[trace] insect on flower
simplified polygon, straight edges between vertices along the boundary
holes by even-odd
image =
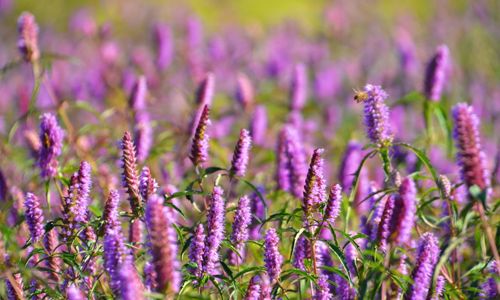
[[[361,103],[368,99],[368,94],[366,92],[355,89],[353,89],[354,93],[355,93],[353,98],[357,103]]]

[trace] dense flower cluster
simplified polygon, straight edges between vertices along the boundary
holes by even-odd
[[[422,299],[499,299],[498,213],[500,209],[500,151],[498,147],[498,65],[491,42],[499,23],[487,1],[463,4],[459,10],[442,0],[439,8],[449,13],[426,20],[430,26],[417,26],[421,20],[410,10],[394,28],[375,26],[380,4],[307,2],[300,14],[307,20],[310,8],[321,8],[314,26],[307,29],[293,19],[282,24],[239,24],[238,6],[214,10],[214,24],[206,24],[184,7],[169,4],[166,11],[149,1],[139,4],[124,0],[108,23],[108,9],[94,7],[74,12],[67,27],[51,15],[57,6],[10,17],[30,5],[0,0],[2,42],[0,55],[0,299],[224,299],[270,300],[275,299]],[[420,59],[446,35],[447,39],[427,62]],[[272,17],[281,3],[267,3]],[[459,99],[470,99],[469,103],[454,104]],[[353,88],[368,81],[360,91]],[[473,28],[472,33],[455,28]],[[230,25],[225,17],[231,11]]]

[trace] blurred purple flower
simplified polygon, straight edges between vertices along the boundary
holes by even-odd
[[[427,98],[432,101],[440,101],[442,92],[447,79],[447,75],[449,66],[449,48],[445,45],[440,45],[437,49],[435,54],[432,58],[428,64],[426,71],[424,85],[424,93]]]
[[[276,232],[276,228],[269,228],[266,234],[264,245],[264,252],[265,250],[264,258],[265,266],[271,282],[273,282],[277,280],[281,272],[281,266],[283,262],[283,257],[280,253],[278,248],[280,243],[280,240]]]
[[[35,243],[40,240],[44,233],[44,218],[39,199],[32,193],[27,193],[26,195],[24,204],[25,208],[25,215],[26,219],[33,243]]]
[[[249,127],[250,131],[250,135],[253,141],[257,145],[262,146],[265,141],[268,123],[267,112],[265,106],[261,105],[257,105],[254,110]]]
[[[293,70],[292,77],[289,90],[290,104],[290,109],[295,111],[297,110],[301,110],[304,106],[307,100],[307,72],[306,68],[304,64],[296,64]]]
[[[23,12],[18,19],[18,23],[17,24],[19,37],[17,43],[18,49],[22,56],[25,61],[29,62],[33,62],[39,59],[40,53],[38,46],[38,35],[39,29],[34,17],[31,13],[27,12]]]
[[[198,224],[194,232],[192,240],[190,245],[189,252],[189,258],[192,263],[196,263],[198,265],[194,271],[194,275],[199,278],[203,272],[203,258],[204,254],[205,242],[206,237],[204,232],[204,228],[202,224]]]
[[[134,265],[129,261],[127,261],[119,267],[118,274],[121,286],[118,294],[122,300],[141,300],[145,299],[144,295],[144,287],[140,279],[136,269]]]
[[[208,125],[210,125],[209,113],[210,111],[207,105],[204,105],[203,110],[200,116],[197,124],[196,131],[192,139],[190,158],[194,165],[196,166],[200,165],[204,163],[208,160],[209,140],[210,138],[208,134],[207,129]]]
[[[62,143],[64,136],[64,131],[60,128],[54,115],[48,113],[41,115],[40,132],[40,139],[42,143],[42,146],[39,152],[38,161],[39,166],[41,169],[41,176],[45,178],[50,178],[56,175],[58,164],[57,158],[61,153],[62,147]]]
[[[171,30],[169,26],[165,24],[161,23],[156,23],[153,28],[153,39],[156,53],[156,57],[155,61],[157,66],[160,71],[165,71],[171,64],[173,60],[174,56],[174,38]]]
[[[230,173],[240,177],[244,177],[247,169],[251,147],[252,141],[249,132],[245,129],[240,130],[240,136],[234,151],[231,166]]]
[[[388,97],[386,92],[379,86],[368,84],[364,88],[364,92],[367,96],[367,98],[364,102],[364,122],[366,127],[367,135],[371,142],[379,146],[385,145],[388,143],[392,142],[393,136],[392,138],[388,117],[389,119],[389,110],[387,106],[383,101]]]
[[[219,261],[219,248],[224,238],[225,216],[225,201],[223,197],[223,190],[220,186],[215,186],[212,193],[209,198],[209,210],[207,216],[207,232],[205,240],[205,246],[203,256],[203,271],[210,275],[215,275],[217,271],[217,265]]]

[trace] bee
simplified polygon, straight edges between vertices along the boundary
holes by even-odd
[[[360,103],[366,101],[368,98],[368,94],[366,92],[353,89],[355,94],[354,96],[354,100],[358,103]]]

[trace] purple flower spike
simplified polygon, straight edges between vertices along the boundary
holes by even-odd
[[[40,56],[38,45],[38,35],[39,29],[34,17],[31,13],[27,12],[23,12],[19,18],[17,24],[19,37],[18,40],[18,48],[24,60],[28,62],[33,62],[37,60]]]
[[[326,185],[323,172],[323,166],[324,162],[321,156],[324,151],[323,149],[319,148],[314,150],[311,160],[304,187],[303,198],[303,208],[305,216],[310,218],[310,214],[313,213],[312,209],[321,203],[325,202],[326,198]]]
[[[32,193],[27,193],[26,195],[24,204],[26,212],[25,211],[26,218],[26,222],[31,234],[31,238],[34,243],[40,240],[44,233],[44,218],[39,199]]]
[[[259,275],[254,275],[251,279],[245,295],[244,300],[260,300],[261,292],[260,282],[260,278]]]
[[[378,225],[377,238],[378,244],[382,252],[386,252],[388,239],[393,231],[392,220],[394,214],[395,200],[395,196],[390,195],[386,201],[382,215],[380,221]]]
[[[311,252],[310,249],[308,239],[303,236],[301,236],[298,240],[296,246],[294,250],[293,265],[294,267],[303,271],[307,270],[306,269],[304,264],[304,260],[310,257],[309,253]]]
[[[304,106],[306,102],[307,98],[307,72],[306,68],[304,64],[297,64],[293,70],[292,78],[290,88],[290,109],[295,111],[297,110],[301,110]]]
[[[432,101],[439,101],[447,78],[449,66],[449,56],[450,56],[448,47],[445,45],[440,45],[437,49],[435,54],[428,64],[425,76],[424,87],[424,93],[427,98]]]
[[[277,155],[277,170],[276,177],[278,188],[292,193],[296,197],[302,197],[303,195],[307,166],[303,146],[300,141],[298,131],[292,126],[287,124],[280,132],[278,140]]]
[[[167,25],[158,23],[154,25],[153,32],[153,38],[155,46],[156,56],[156,64],[160,71],[164,71],[171,65],[174,55],[174,40],[171,29]]]
[[[75,210],[75,221],[80,222],[84,222],[87,218],[87,214],[89,203],[89,197],[92,184],[91,177],[91,168],[89,163],[85,161],[82,161],[79,168],[78,172],[73,175],[77,179],[75,185],[70,186],[69,191],[69,198],[73,199]]]
[[[104,269],[108,274],[110,278],[110,282],[109,283],[111,288],[115,293],[118,292],[121,286],[118,272],[119,266],[123,264],[127,260],[131,260],[130,251],[125,247],[123,235],[118,228],[116,229],[107,231],[104,236],[103,246],[104,252],[103,256],[104,260]]]
[[[174,293],[178,292],[180,285],[179,263],[177,257],[177,234],[171,223],[173,219],[169,210],[163,206],[163,200],[160,196],[154,195],[148,199],[146,207],[146,222],[148,230],[150,253],[152,257],[152,263],[154,267],[157,278],[156,279],[157,291],[162,292]]]
[[[190,245],[189,253],[189,257],[190,261],[198,265],[194,271],[194,275],[197,277],[201,277],[203,270],[203,259],[205,244],[205,239],[206,237],[204,232],[204,228],[202,224],[199,224],[196,228],[193,237],[192,241]]]
[[[249,155],[251,146],[251,138],[249,132],[245,129],[241,129],[239,139],[234,151],[232,161],[230,173],[235,175],[241,177],[245,176],[249,159]]]
[[[248,239],[249,235],[249,226],[252,220],[250,201],[249,197],[244,196],[240,198],[237,209],[235,215],[233,225],[233,230],[231,236],[231,241],[235,247],[238,251],[238,253],[230,252],[230,263],[234,265],[239,265],[244,261],[245,255],[245,243]]]
[[[402,246],[407,243],[408,243],[411,237],[411,232],[414,227],[415,223],[416,211],[416,201],[417,203],[416,195],[417,193],[414,181],[406,176],[403,180],[399,188],[399,194],[396,198],[396,201],[394,217],[396,218],[395,223],[395,233],[396,235],[395,240],[396,244]]]
[[[487,269],[488,273],[489,273],[490,277],[486,279],[486,281],[481,284],[480,288],[481,292],[479,294],[480,299],[497,299],[500,294],[495,277],[498,273],[498,267],[496,263],[496,261],[491,261]]]
[[[104,213],[103,215],[105,231],[120,230],[120,222],[118,219],[118,205],[120,200],[118,191],[114,190],[111,190],[105,204]]]
[[[332,299],[333,295],[330,292],[330,290],[328,282],[328,277],[325,275],[320,275],[317,282],[318,286],[314,299],[317,300],[328,300]]]
[[[260,230],[262,222],[265,220],[266,211],[264,203],[265,199],[261,200],[258,194],[254,193],[251,198],[251,208],[253,219],[252,217],[252,222],[250,228],[250,239],[257,240],[261,238]],[[265,194],[263,187],[257,187],[261,195]]]
[[[205,163],[208,159],[209,140],[209,136],[207,132],[207,128],[210,123],[209,116],[209,109],[207,105],[205,105],[201,114],[199,118],[195,133],[192,140],[190,158],[194,165],[197,166]]]
[[[244,109],[246,109],[251,106],[254,100],[254,92],[252,84],[250,80],[245,74],[241,73],[240,72],[237,76],[237,81],[236,98],[237,100]]]
[[[58,248],[59,242],[57,236],[56,229],[54,228],[47,232],[44,237],[44,246],[46,250],[47,256],[45,261],[45,265],[49,271],[49,278],[55,282],[59,282],[59,274],[61,271],[61,260],[57,253],[59,252]]]
[[[144,287],[134,266],[131,262],[126,262],[121,265],[118,274],[120,281],[121,286],[119,294],[123,300],[141,300],[145,299],[144,295]]]
[[[266,234],[264,246],[264,252],[265,250],[264,258],[265,266],[271,282],[275,282],[278,278],[281,272],[281,266],[283,262],[283,257],[280,253],[278,248],[279,246],[280,240],[276,232],[276,228],[270,228]]]
[[[129,132],[125,132],[121,142],[122,156],[121,160],[122,172],[122,185],[126,189],[129,196],[129,200],[134,213],[136,213],[141,205],[140,201],[139,186],[139,182],[137,174],[137,168],[135,147],[131,136]]]
[[[434,289],[434,291],[431,300],[437,300],[442,299],[444,287],[445,287],[445,280],[444,276],[439,275],[436,281],[435,291]]]
[[[62,147],[62,143],[64,136],[64,131],[60,128],[54,115],[48,113],[41,115],[40,132],[40,141],[42,142],[42,146],[39,152],[38,160],[38,164],[41,169],[41,176],[45,178],[50,178],[56,175],[58,164],[57,158],[61,153]]]
[[[264,144],[267,130],[268,119],[267,118],[267,112],[265,106],[261,105],[256,106],[251,119],[250,126],[250,135],[254,143],[261,146]]]
[[[158,184],[157,182],[151,175],[150,169],[147,166],[143,167],[143,168],[139,177],[139,191],[142,198],[145,201],[152,195],[156,193],[158,188]]]
[[[7,299],[10,300],[20,300],[25,299],[23,291],[24,285],[22,277],[20,273],[15,273],[14,275],[13,273],[14,282],[11,282],[11,281],[7,279],[5,280],[6,286],[6,291]]]
[[[82,300],[86,299],[86,298],[81,291],[81,290],[74,285],[72,285],[68,287],[66,292],[66,296],[68,300]]]
[[[329,194],[327,205],[325,210],[325,214],[324,219],[332,225],[330,226],[334,226],[336,220],[340,212],[340,210],[342,199],[342,187],[338,184],[336,184],[331,187]]]
[[[467,188],[477,185],[482,190],[489,188],[489,179],[488,172],[486,168],[485,155],[482,149],[479,134],[479,121],[471,106],[464,103],[460,103],[453,107],[452,113],[454,122],[453,135],[457,150],[457,162],[460,168],[461,177]]]
[[[140,111],[145,109],[146,107],[147,85],[145,76],[140,76],[134,85],[129,100],[129,104],[130,108],[134,110],[134,112]]]
[[[432,233],[428,232],[423,234],[420,239],[419,245],[417,251],[417,259],[411,276],[413,283],[407,292],[405,299],[412,300],[423,300],[427,299],[428,294],[431,284],[433,271],[436,263],[439,257],[439,248],[438,241]]]
[[[371,142],[378,146],[382,146],[392,142],[393,137],[391,133],[389,120],[389,110],[384,101],[388,96],[386,92],[379,86],[368,84],[364,87],[364,93],[366,94],[366,98],[364,101],[364,122],[366,127],[367,135]]]
[[[205,241],[205,245],[203,259],[203,271],[211,275],[215,275],[217,268],[217,264],[219,260],[219,248],[224,238],[225,208],[225,203],[223,197],[223,190],[220,186],[215,186],[209,200],[209,209],[207,217],[207,233]]]
[[[196,103],[199,105],[211,106],[214,95],[215,85],[215,75],[212,73],[208,73],[206,76],[199,85],[196,91]]]
[[[363,156],[362,145],[355,141],[350,141],[347,146],[343,156],[341,165],[339,170],[338,179],[340,183],[345,189],[345,190],[348,195],[351,191],[356,172],[362,160]],[[368,202],[361,202],[366,198],[368,189],[367,184],[367,174],[363,168],[358,177],[358,185],[354,203],[355,207],[358,212],[365,212],[368,208]]]

